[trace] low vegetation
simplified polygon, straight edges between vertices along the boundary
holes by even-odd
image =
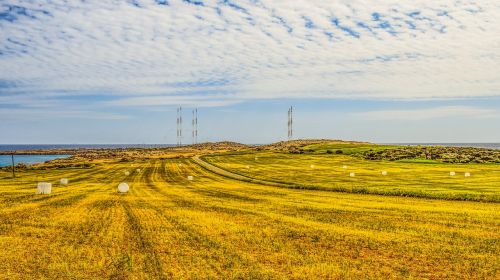
[[[402,147],[394,149],[387,149],[375,151],[373,150],[367,151],[363,153],[363,158],[371,160],[390,160],[390,161],[411,159],[422,160],[432,160],[440,162],[453,163],[500,163],[500,150],[476,148],[456,147],[426,147],[419,146],[415,147]]]

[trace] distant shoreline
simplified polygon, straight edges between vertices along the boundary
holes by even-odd
[[[23,154],[23,151],[27,151],[29,155],[32,152],[45,152],[49,151],[55,154],[66,154],[71,151],[90,149],[136,149],[146,149],[169,148],[177,147],[175,144],[0,144],[0,154],[7,154],[11,152],[18,154]],[[433,143],[429,142],[427,143],[375,143],[381,145],[415,146],[437,146],[460,147],[485,148],[488,149],[500,149],[500,143]],[[248,146],[260,146],[264,144],[252,144]],[[186,143],[186,147],[191,144]]]
[[[496,149],[500,149],[500,143],[379,143],[377,144],[384,145],[389,145],[410,146],[434,146],[453,147],[470,147],[475,148]]]

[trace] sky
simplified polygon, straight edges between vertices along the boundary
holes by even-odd
[[[198,107],[199,141],[217,141],[228,140],[246,143],[266,143],[285,140],[287,136],[287,109],[294,106],[294,138],[323,138],[370,141],[380,143],[403,142],[500,142],[500,0],[467,1],[463,0],[360,0],[356,1],[284,0],[89,0],[85,1],[39,0],[0,0],[0,144],[93,143],[176,143],[176,108],[182,105],[184,114],[183,143],[191,143],[191,110]]]

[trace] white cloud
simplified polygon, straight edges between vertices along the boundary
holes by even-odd
[[[187,104],[203,106],[222,106],[251,99],[290,98],[431,99],[500,96],[500,77],[495,70],[500,62],[500,6],[496,0],[472,1],[395,1],[307,1],[303,0],[277,1],[229,1],[232,5],[216,1],[203,1],[204,6],[197,6],[178,0],[168,1],[169,5],[160,5],[151,0],[121,1],[40,1],[6,0],[0,7],[0,94],[20,106],[46,99],[47,94],[69,96],[99,93],[110,97],[113,101],[92,101],[109,105],[154,105]]]
[[[103,112],[88,110],[76,110],[60,109],[28,108],[30,109],[18,108],[13,109],[9,108],[3,108],[0,112],[0,119],[5,120],[35,120],[58,119],[84,119],[107,120],[118,120],[129,119],[130,117],[126,115],[115,113]]]
[[[443,106],[440,107],[420,109],[398,110],[384,110],[355,113],[354,116],[365,120],[378,121],[382,120],[403,121],[420,121],[440,118],[457,117],[487,118],[497,118],[500,116],[500,112],[490,109],[468,106]]]

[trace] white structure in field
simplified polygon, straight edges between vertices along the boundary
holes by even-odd
[[[386,176],[388,174],[387,171],[383,171],[380,173],[384,176]]]
[[[51,194],[51,189],[52,185],[51,183],[43,182],[39,182],[37,186],[37,194]]]
[[[129,191],[129,185],[126,183],[123,182],[119,184],[118,187],[118,192],[123,193],[125,193]]]
[[[126,171],[125,170],[124,175],[129,176],[130,174],[130,172],[129,171]]]
[[[137,174],[138,173],[141,172],[141,169],[136,169]]]
[[[67,185],[68,183],[68,179],[66,178],[61,178],[60,180],[60,184],[63,185]]]
[[[191,181],[193,180],[193,176],[187,176],[187,178],[190,182]]]
[[[352,172],[348,175],[351,177],[355,177],[355,173],[353,172]]]
[[[465,172],[464,176],[466,177],[470,177],[471,176],[470,172]]]
[[[453,171],[451,171],[450,174],[450,176],[455,176],[455,172]]]

